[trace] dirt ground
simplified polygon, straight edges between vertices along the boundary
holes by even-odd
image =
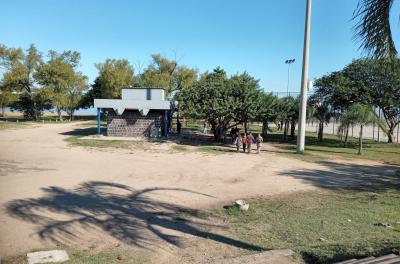
[[[365,182],[365,177],[371,178],[393,172],[393,167],[361,160],[356,166],[366,165],[362,175],[347,161],[336,160],[326,163],[311,163],[272,153],[272,147],[266,144],[262,155],[229,153],[225,154],[205,154],[193,152],[180,152],[113,149],[91,149],[67,145],[64,133],[79,127],[78,123],[41,125],[37,127],[0,131],[0,255],[5,256],[25,253],[29,250],[59,246],[67,246],[77,248],[109,248],[127,245],[164,252],[159,255],[167,263],[172,259],[191,260],[190,252],[204,259],[205,255],[215,252],[221,255],[224,250],[234,255],[229,249],[235,248],[252,250],[254,246],[224,235],[223,223],[210,221],[203,213],[233,202],[238,199],[325,188],[332,188]]]

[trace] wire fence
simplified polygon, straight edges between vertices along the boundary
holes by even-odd
[[[296,98],[300,96],[301,93],[299,92],[281,92],[269,91],[265,89],[264,91],[267,93],[270,93],[275,96],[279,98],[290,97],[288,96]],[[310,96],[314,93],[312,91],[308,91],[308,96]]]

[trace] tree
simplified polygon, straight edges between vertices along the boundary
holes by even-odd
[[[248,131],[248,122],[254,120],[257,114],[259,107],[261,96],[261,92],[259,86],[259,81],[250,76],[247,72],[243,72],[245,73],[235,75],[230,78],[228,83],[232,92],[231,96],[235,99],[234,108],[230,110],[233,112],[235,122],[244,123],[245,133],[249,132]]]
[[[81,73],[77,73],[70,86],[68,86],[66,97],[65,108],[66,111],[69,116],[70,120],[73,120],[75,111],[81,107],[84,96],[84,92],[87,88],[88,87],[87,80],[87,76],[82,75]]]
[[[209,124],[211,125],[215,140],[218,140],[227,129],[235,126],[241,122],[232,123],[235,119],[234,110],[236,106],[237,100],[235,97],[225,71],[221,68],[217,68],[211,73],[205,72],[193,86],[186,89],[183,89],[176,95],[179,102],[179,111],[186,116],[195,118],[208,120]]]
[[[52,107],[52,103],[49,95],[47,90],[43,89],[36,89],[34,93],[29,93],[25,91],[20,94],[18,100],[13,103],[12,108],[18,111],[23,112],[26,119],[31,119],[38,120],[42,115],[44,110],[50,110]]]
[[[37,70],[42,61],[42,56],[32,43],[25,53],[20,49],[7,48],[3,45],[0,45],[0,58],[1,66],[5,69],[2,81],[2,89],[4,89],[21,95],[16,103],[16,109],[17,109],[23,112],[25,117],[31,119],[37,119],[41,114],[41,112],[49,107],[48,101],[43,97],[46,93],[38,92],[38,87],[36,87],[36,82],[33,76]],[[36,96],[35,93],[39,93]]]
[[[5,107],[9,107],[13,105],[14,102],[18,99],[17,95],[5,89],[2,89],[0,85],[0,106],[2,113],[3,118],[5,115]]]
[[[262,122],[262,133],[265,137],[266,136],[269,130],[268,123],[276,121],[277,117],[277,110],[278,102],[279,102],[277,97],[272,95],[272,93],[260,93],[259,96],[259,103],[257,104],[256,115],[255,119],[261,122]]]
[[[364,51],[378,59],[387,58],[395,59],[397,52],[392,36],[390,21],[390,12],[394,2],[394,0],[359,0],[358,6],[353,16],[353,20],[358,20],[355,29],[355,36],[361,40],[361,46],[364,50]]]
[[[314,95],[321,101],[326,105],[330,105],[334,109],[341,111],[344,111],[350,107],[354,103],[367,100],[365,97],[366,94],[362,86],[350,80],[343,71],[337,71],[323,76],[314,82]]]
[[[349,123],[350,124],[355,124],[360,126],[358,155],[362,155],[363,133],[363,129],[365,126],[374,122],[379,122],[379,120],[377,120],[376,116],[371,106],[359,104],[355,104],[349,108],[345,113],[344,116],[345,122]]]
[[[140,87],[161,87],[165,89],[167,96],[171,95],[175,92],[193,85],[197,79],[197,70],[189,68],[185,66],[179,66],[177,60],[170,60],[164,57],[159,54],[152,54],[152,62],[137,79],[135,86]]]
[[[45,89],[48,89],[48,93],[50,96],[53,104],[58,114],[59,119],[62,120],[62,110],[66,110],[68,107],[70,114],[70,118],[72,118],[73,110],[77,107],[79,102],[76,102],[76,97],[71,100],[71,96],[75,97],[79,94],[76,92],[86,88],[86,84],[83,81],[87,79],[82,74],[76,71],[76,67],[79,65],[80,55],[78,52],[70,51],[66,51],[60,54],[54,51],[49,51],[49,61],[40,65],[34,75],[35,78],[39,84],[43,85]]]
[[[341,71],[332,73],[322,77],[315,82],[315,94],[325,105],[329,105],[333,109],[343,112],[356,103],[371,105],[375,107],[379,107],[382,111],[387,127],[384,131],[387,131],[388,142],[392,142],[395,129],[400,122],[400,59],[397,58],[391,61],[386,59],[377,60],[375,59],[363,59],[355,60]]]
[[[353,61],[353,63],[346,67],[343,72],[350,82],[350,87],[358,87],[358,92],[359,98],[356,102],[364,104],[372,105],[381,109],[387,126],[387,134],[389,143],[393,142],[394,132],[397,126],[400,122],[400,60],[398,58],[392,61],[386,60],[363,59]]]
[[[283,140],[287,140],[288,138],[289,130],[291,124],[292,126],[291,133],[292,137],[294,137],[294,133],[296,122],[298,119],[298,107],[299,105],[298,100],[290,96],[286,96],[288,97],[280,98],[278,101],[276,108],[275,107],[277,121],[281,123],[283,131]]]
[[[331,107],[318,96],[318,94],[315,94],[309,98],[309,116],[313,119],[318,121],[318,139],[321,143],[323,140],[324,126],[329,123],[332,117],[334,117],[334,112],[333,112]]]
[[[92,92],[89,94],[97,96],[96,98],[103,98],[110,99],[121,98],[121,94],[122,88],[131,87],[134,83],[134,69],[127,60],[122,60],[108,59],[103,63],[96,64],[96,67],[99,71],[99,76],[95,80],[92,86]],[[93,104],[93,100],[91,100],[91,104]]]

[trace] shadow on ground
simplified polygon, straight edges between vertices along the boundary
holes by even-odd
[[[0,176],[16,175],[17,174],[25,172],[37,172],[50,171],[55,170],[49,168],[34,166],[27,166],[20,162],[12,160],[0,160]]]
[[[95,127],[88,127],[84,128],[74,128],[73,130],[65,132],[60,133],[61,135],[72,136],[83,136],[96,135],[97,133],[97,128]],[[105,135],[105,128],[101,127],[101,134],[104,135]]]
[[[317,187],[336,190],[337,189],[348,189],[360,191],[381,191],[393,189],[400,189],[400,167],[392,165],[363,165],[351,163],[352,164],[344,164],[328,161],[322,161],[317,164],[323,165],[323,169],[313,169],[311,170],[305,169],[286,171],[282,172],[281,175],[290,176],[300,179]]]
[[[207,230],[221,227],[209,224],[207,213],[179,206],[159,200],[154,200],[148,196],[153,195],[159,196],[165,192],[185,192],[202,196],[211,196],[183,189],[173,189],[155,188],[139,190],[134,190],[128,186],[114,183],[93,181],[84,183],[71,190],[55,187],[44,188],[45,195],[41,198],[31,199],[14,200],[7,205],[7,213],[11,216],[25,221],[38,227],[37,235],[43,240],[64,244],[79,242],[83,230],[89,233],[99,230],[124,243],[150,249],[160,246],[162,241],[178,247],[182,245],[182,235],[187,234],[197,237],[204,238],[239,248],[256,251],[264,250],[263,248],[224,236]]]

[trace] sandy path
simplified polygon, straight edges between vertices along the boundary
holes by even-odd
[[[284,192],[315,189],[319,186],[306,178],[298,177],[292,172],[329,170],[324,166],[269,153],[258,155],[233,154],[209,155],[197,153],[159,153],[142,151],[112,150],[96,150],[68,146],[62,133],[73,129],[78,124],[55,124],[31,128],[0,131],[0,256],[21,253],[34,248],[52,247],[56,244],[88,245],[124,242],[138,244],[152,244],[152,236],[172,244],[170,239],[182,233],[187,237],[195,233],[189,224],[182,229],[167,221],[168,214],[153,216],[148,215],[155,211],[169,212],[177,207],[198,209],[216,207],[239,198],[261,195],[271,195]]]

